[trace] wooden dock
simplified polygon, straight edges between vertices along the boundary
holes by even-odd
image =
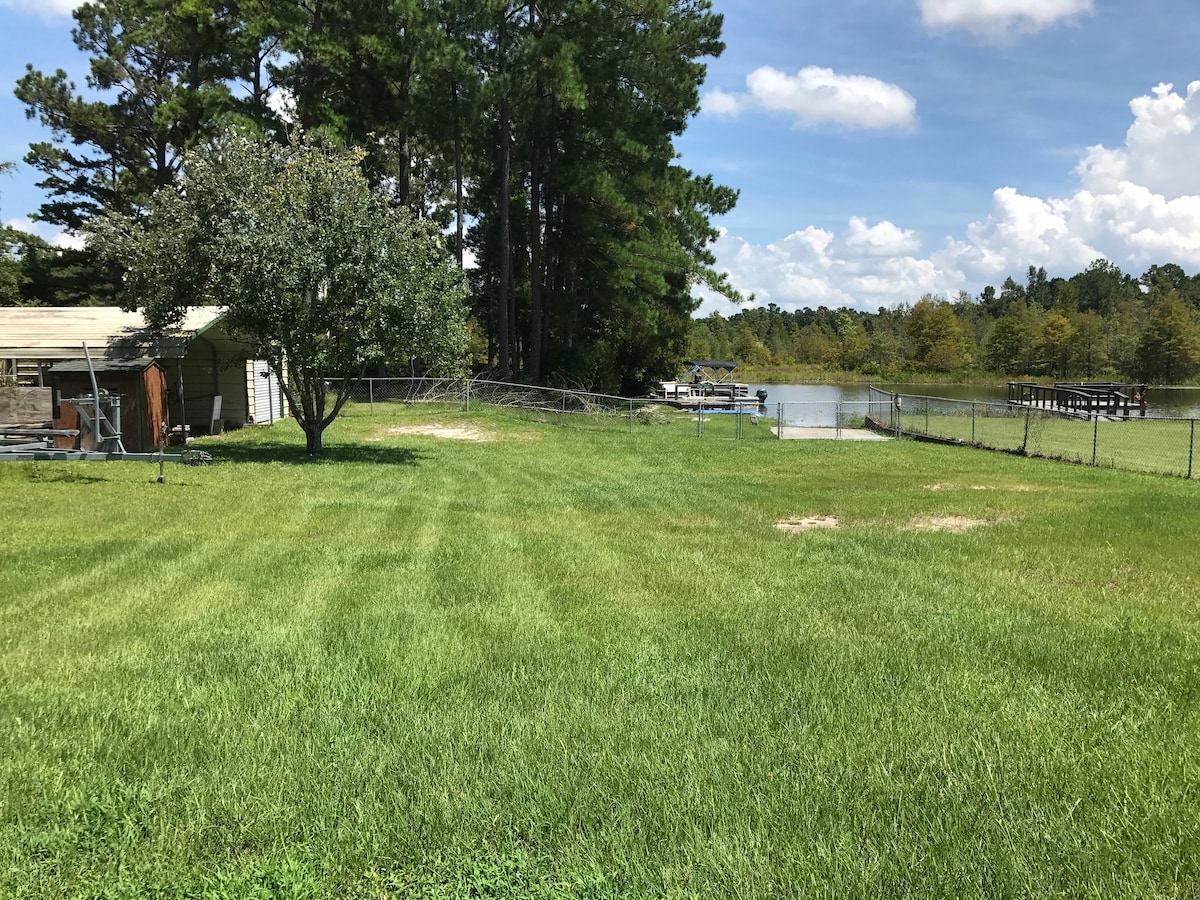
[[[1008,382],[1008,405],[1035,409],[1088,419],[1096,417],[1120,419],[1144,415],[1144,398],[1147,385],[1108,383],[1058,383],[1046,385],[1029,382]]]

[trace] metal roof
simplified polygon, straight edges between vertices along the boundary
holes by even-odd
[[[224,314],[224,307],[194,307],[189,309],[179,327],[162,332],[150,330],[141,312],[127,312],[116,307],[0,307],[0,358],[38,360],[78,359],[83,357],[83,342],[94,359],[183,358],[191,340],[215,324]]]
[[[98,372],[141,372],[158,362],[154,359],[147,357],[139,357],[131,359],[119,359],[105,358],[93,360],[91,368]],[[50,371],[55,374],[68,373],[86,373],[90,371],[87,359],[77,360],[58,361],[50,367]]]

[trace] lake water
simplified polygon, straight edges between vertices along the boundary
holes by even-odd
[[[755,384],[750,386],[751,395],[760,388],[768,392],[767,409],[772,413],[776,403],[809,403],[864,402],[868,401],[869,385],[857,384]],[[1007,400],[1007,387],[935,384],[890,384],[879,386],[884,390],[911,395],[1006,404]],[[1164,417],[1200,418],[1200,387],[1174,388],[1151,387],[1149,391],[1148,415]]]

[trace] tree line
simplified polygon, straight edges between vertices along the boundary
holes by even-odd
[[[975,298],[962,291],[953,299],[928,294],[916,302],[869,313],[850,309],[806,308],[792,312],[771,304],[742,311],[727,318],[714,314],[694,322],[688,343],[692,358],[731,358],[757,366],[810,365],[873,376],[900,376],[918,373],[990,374],[1093,380],[1117,377],[1164,383],[1184,382],[1200,373],[1200,275],[1190,276],[1176,264],[1155,265],[1136,278],[1102,258],[1070,278],[1048,278],[1044,268],[1030,266],[1024,285],[1009,277],[998,290],[989,285]]]
[[[535,0],[96,0],[75,10],[74,43],[90,62],[86,98],[62,69],[48,75],[29,66],[15,93],[52,138],[32,145],[24,161],[37,172],[48,197],[37,218],[76,231],[104,213],[142,217],[155,190],[180,183],[186,152],[211,145],[231,129],[250,129],[286,143],[297,134],[364,151],[362,167],[376,190],[445,233],[448,250],[471,274],[470,306],[476,355],[499,376],[562,380],[633,392],[670,373],[685,351],[698,281],[735,296],[713,267],[711,216],[731,210],[737,193],[677,164],[673,142],[698,108],[705,59],[722,53],[721,21],[708,0]],[[90,250],[59,250],[31,237],[5,232],[0,273],[0,303],[105,304],[120,298],[122,267],[103,262]]]

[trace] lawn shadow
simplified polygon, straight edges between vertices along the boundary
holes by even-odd
[[[61,470],[47,471],[40,469],[26,473],[29,481],[48,483],[61,483],[86,484],[107,483],[109,479],[90,474],[74,469],[65,471]],[[96,464],[83,461],[76,461],[75,466]]]
[[[320,457],[309,457],[304,446],[293,442],[272,441],[234,442],[223,442],[207,440],[190,445],[195,449],[209,453],[215,462],[262,463],[277,463],[315,465],[330,463],[365,463],[377,465],[416,465],[428,457],[409,448],[361,444],[326,444]]]

